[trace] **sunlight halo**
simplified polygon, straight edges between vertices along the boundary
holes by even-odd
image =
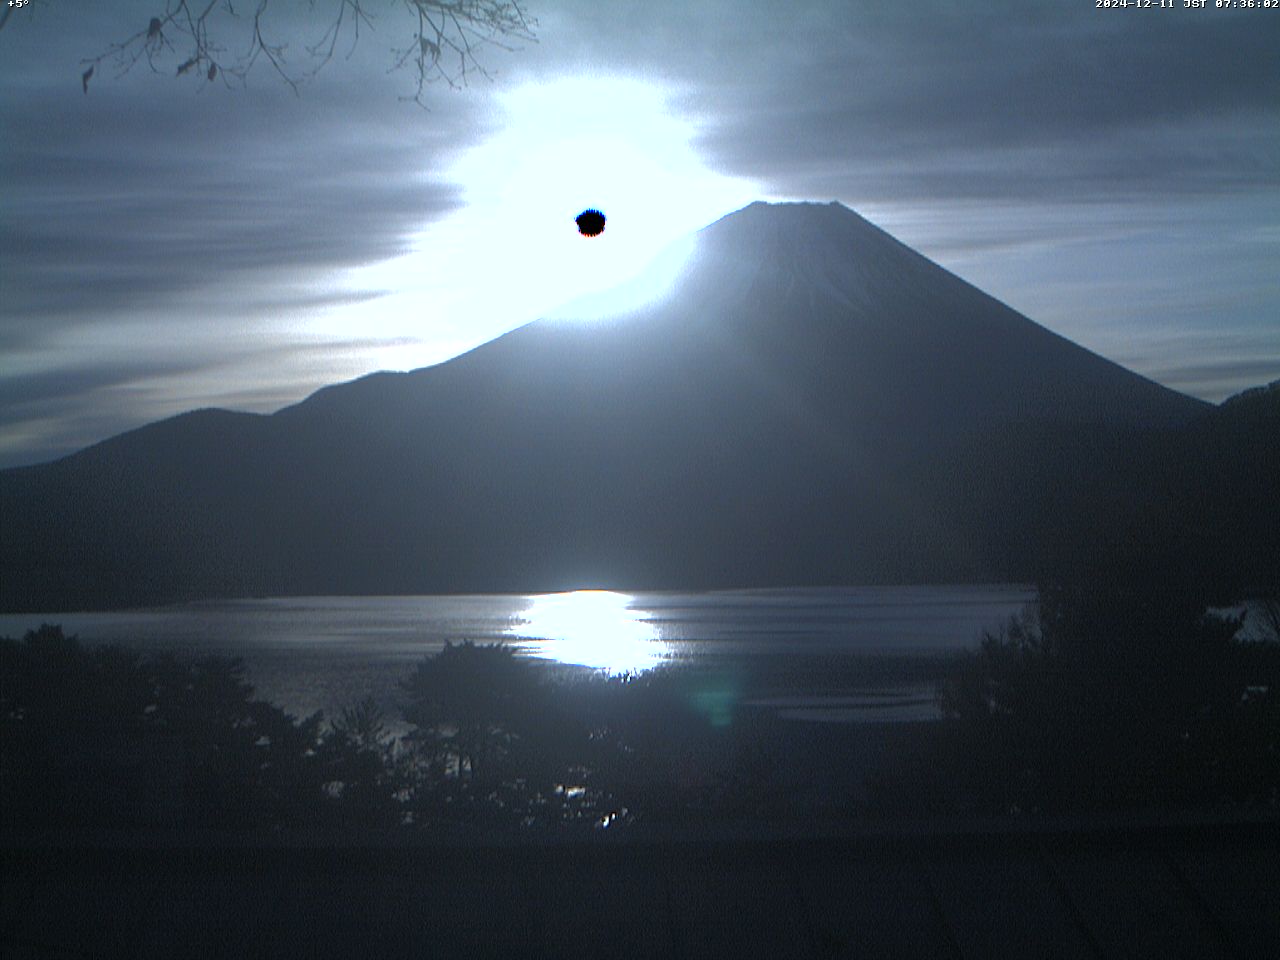
[[[754,185],[710,171],[692,146],[698,131],[694,123],[675,114],[668,106],[674,95],[655,85],[634,79],[608,76],[577,76],[518,87],[496,97],[504,124],[493,138],[463,156],[451,172],[477,219],[491,226],[489,241],[518,285],[562,300],[609,287],[636,276],[664,247],[755,197]],[[591,206],[602,211],[609,221],[602,236],[584,239],[574,228],[573,217]]]
[[[588,303],[597,314],[609,300],[582,299],[630,281],[625,301],[633,307],[669,287],[690,247],[674,243],[760,195],[753,182],[720,174],[705,166],[695,147],[700,126],[671,107],[678,91],[628,77],[577,75],[501,90],[492,96],[491,136],[459,154],[449,167],[423,174],[457,185],[462,204],[455,213],[424,228],[411,239],[412,253],[355,270],[347,279],[350,286],[391,292],[361,311],[367,331],[382,336],[416,336],[421,342],[413,359],[427,359],[433,343],[478,345],[528,321],[560,313],[555,309],[569,302]],[[579,234],[573,219],[586,208],[598,208],[608,218],[605,232],[590,239]],[[661,269],[641,272],[664,251]]]

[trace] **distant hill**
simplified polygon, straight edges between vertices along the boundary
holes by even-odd
[[[52,463],[0,472],[0,609],[65,609],[243,595],[531,591],[588,586],[642,588],[1030,579],[1060,547],[1171,491],[1164,452],[1190,429],[1218,437],[1236,415],[1173,392],[1055,335],[927,260],[841,205],[756,203],[701,230],[690,264],[665,301],[599,322],[537,321],[441,365],[405,373],[379,373],[325,389],[269,417],[205,409],[141,428]]]
[[[1280,379],[1231,397],[1179,435],[1179,445],[1169,459],[1183,471],[1178,481],[1181,518],[1195,518],[1203,526],[1209,549],[1213,550],[1212,564],[1228,581],[1242,585],[1247,593],[1280,598]]]

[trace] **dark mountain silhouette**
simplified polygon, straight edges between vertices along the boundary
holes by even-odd
[[[1269,597],[1280,603],[1280,379],[1265,386],[1251,389],[1228,399],[1179,434],[1178,445],[1166,462],[1165,471],[1177,471],[1169,479],[1176,492],[1179,516],[1199,525],[1210,567],[1227,583],[1239,585],[1245,594]]]
[[[403,373],[379,373],[326,389],[269,417],[204,409],[144,427],[52,463],[0,472],[0,510],[4,518],[0,607],[56,609],[238,595],[516,591],[594,586],[707,588],[737,586],[1032,578],[1052,547],[1150,499],[1160,457],[1134,455],[1136,437],[1173,436],[1206,419],[1210,406],[1166,389],[1051,333],[917,254],[839,204],[754,204],[703,229],[690,264],[666,301],[599,323],[537,321],[439,366]]]

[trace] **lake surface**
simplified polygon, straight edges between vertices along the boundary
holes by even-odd
[[[977,646],[984,630],[996,628],[1035,599],[1034,590],[1018,585],[982,585],[749,590],[694,593],[581,591],[560,594],[396,597],[315,597],[206,602],[130,611],[0,615],[0,635],[16,638],[43,623],[56,623],[86,643],[122,643],[140,650],[242,657],[258,695],[299,716],[321,710],[330,715],[370,694],[394,716],[399,714],[400,684],[421,657],[439,652],[447,642],[509,643],[552,670],[599,670],[614,674],[680,670],[723,688],[737,705],[775,711],[783,718],[816,722],[889,722],[937,716],[929,665]]]

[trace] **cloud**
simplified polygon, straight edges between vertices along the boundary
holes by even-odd
[[[252,103],[202,113],[165,100],[144,110],[99,101],[67,104],[65,96],[46,90],[10,107],[6,118],[5,201],[0,221],[6,251],[3,314],[7,331],[36,319],[81,320],[164,301],[183,291],[235,282],[247,273],[281,277],[291,270],[334,271],[396,256],[408,249],[408,238],[425,224],[457,208],[455,188],[428,175],[432,159],[456,148],[465,137],[429,127],[414,136],[367,120],[348,121],[341,113],[318,125],[308,111],[258,108]]]
[[[987,197],[1117,201],[1140,195],[1276,188],[1280,181],[1280,74],[1273,67],[1280,20],[1188,10],[1157,18],[1109,16],[1091,8],[936,4],[899,5],[876,14],[854,5],[831,6],[825,31],[789,40],[808,49],[804,57],[761,49],[748,58],[758,69],[728,73],[691,96],[688,105],[711,117],[702,144],[730,172],[766,179],[781,194],[909,200]]]
[[[386,75],[386,46],[367,34],[355,59],[338,61],[298,95],[260,70],[243,90],[196,83],[139,68],[121,79],[103,65],[87,95],[80,88],[78,60],[129,34],[153,12],[141,2],[75,9],[51,4],[13,18],[0,42],[0,324],[0,403],[4,410],[0,457],[6,464],[44,458],[111,433],[227,393],[259,405],[292,400],[329,378],[366,372],[346,361],[387,354],[387,338],[344,339],[339,315],[356,311],[386,295],[379,287],[346,282],[347,270],[402,256],[425,226],[458,209],[458,191],[442,174],[455,156],[487,135],[482,96],[440,97],[429,112],[400,101],[405,78]]]
[[[97,362],[90,366],[65,367],[0,378],[0,468],[44,461],[68,454],[102,438],[139,425],[136,397],[149,379],[183,374],[197,368],[199,364],[185,363]],[[123,387],[125,397],[111,396]]]
[[[1242,391],[1246,386],[1265,384],[1280,377],[1280,351],[1272,351],[1269,356],[1227,357],[1216,361],[1180,364],[1159,368],[1147,374],[1158,381],[1177,390],[1217,402]]]
[[[80,402],[85,396],[109,387],[124,385],[161,373],[171,374],[190,369],[191,365],[125,363],[56,369],[0,378],[0,424],[19,422],[36,416],[42,419],[52,412],[53,401],[62,406]]]

